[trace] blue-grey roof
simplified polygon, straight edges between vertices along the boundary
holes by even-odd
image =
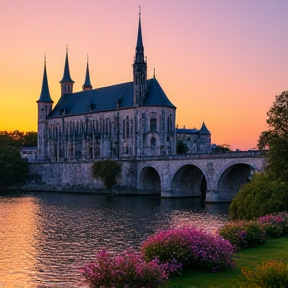
[[[44,64],[44,70],[42,83],[41,94],[40,92],[39,100],[36,102],[41,102],[54,103],[52,99],[51,98],[49,90],[47,75],[46,66],[46,61]]]
[[[119,105],[119,109],[129,108],[133,108],[133,90],[134,86],[133,82],[128,82],[115,85],[84,91],[67,94],[63,94],[54,108],[48,116],[50,118],[61,116],[65,114],[66,116],[73,115],[79,115],[94,112],[109,111],[117,109],[117,104]],[[176,108],[170,101],[166,95],[158,82],[155,78],[152,78],[147,81],[148,90],[144,102],[142,106],[161,106],[173,108]]]
[[[179,134],[199,134],[199,130],[194,128],[194,129],[178,128],[176,128],[176,133]]]

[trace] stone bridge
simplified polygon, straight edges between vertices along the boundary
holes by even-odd
[[[137,161],[138,170],[137,181],[137,190],[144,191],[152,191],[158,190],[162,197],[183,197],[200,196],[208,202],[226,202],[231,201],[238,191],[241,186],[248,182],[255,171],[263,171],[265,163],[265,156],[262,151],[252,151],[240,152],[230,152],[221,154],[199,155],[183,155],[147,158],[143,159]]]

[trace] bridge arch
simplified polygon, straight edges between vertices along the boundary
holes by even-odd
[[[160,176],[158,172],[154,167],[150,166],[146,166],[144,167],[143,167],[139,174],[138,189],[142,191],[151,192],[155,193],[156,192],[160,194],[161,192],[161,180]]]
[[[193,164],[185,164],[176,170],[174,174],[171,178],[171,197],[182,197],[201,196],[205,200],[205,195],[207,188],[207,181],[205,176],[202,170],[197,166]]]
[[[219,175],[218,179],[216,181],[217,185],[218,197],[218,201],[232,201],[232,200],[242,186],[251,180],[253,174],[256,168],[246,163],[235,163],[224,169],[222,171]]]

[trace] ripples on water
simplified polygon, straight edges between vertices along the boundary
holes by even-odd
[[[114,251],[121,251],[131,248],[137,249],[146,238],[160,229],[182,226],[190,224],[214,233],[226,220],[225,214],[217,212],[227,212],[229,205],[224,204],[221,208],[220,204],[201,206],[201,200],[197,198],[168,199],[157,196],[125,196],[91,195],[59,193],[5,193],[1,192],[0,200],[0,287],[36,287],[40,288],[49,287],[84,287],[82,275],[77,271],[83,264],[92,260],[96,252],[103,248],[110,249]]]

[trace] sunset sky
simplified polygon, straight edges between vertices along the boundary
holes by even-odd
[[[112,0],[0,0],[0,130],[37,131],[37,102],[39,98],[42,82],[44,57],[46,53],[48,80],[51,97],[56,105],[60,95],[60,81],[63,75],[66,45],[69,47],[69,61],[71,77],[75,82],[73,91],[80,91],[84,82],[87,54],[89,55],[90,78],[94,88],[132,81],[132,66],[135,49],[138,24],[138,7],[141,6],[142,32],[145,52],[148,64],[148,78],[153,77],[154,67],[157,79],[168,97],[177,108],[176,124],[180,127],[193,128],[200,128],[204,119],[207,128],[212,132],[212,142],[218,144],[230,144],[233,150],[237,149],[246,150],[255,147],[260,133],[266,129],[266,113],[273,103],[275,96],[288,89],[288,0]]]

